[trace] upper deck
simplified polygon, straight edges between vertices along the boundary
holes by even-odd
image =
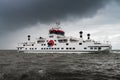
[[[58,28],[52,28],[49,30],[49,34],[53,34],[60,35],[64,36],[65,34],[65,33],[60,27]]]

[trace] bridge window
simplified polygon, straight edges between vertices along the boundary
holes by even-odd
[[[49,34],[53,34],[64,35],[65,34],[64,31],[60,30],[56,30],[52,29],[54,30],[49,30]]]

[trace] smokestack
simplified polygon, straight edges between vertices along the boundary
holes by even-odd
[[[83,31],[80,31],[79,34],[80,34],[80,38],[82,38]]]
[[[90,34],[87,34],[88,38],[89,41],[90,38]]]
[[[30,37],[32,36],[28,35],[28,41],[30,41]]]

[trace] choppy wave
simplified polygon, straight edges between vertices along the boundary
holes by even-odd
[[[17,53],[17,51],[7,51],[3,50],[5,51],[0,51],[0,80],[120,80],[120,55],[119,53],[113,54],[115,53],[102,53],[96,54],[98,53],[92,54],[53,54],[31,54]]]

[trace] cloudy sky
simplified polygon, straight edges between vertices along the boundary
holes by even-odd
[[[33,41],[36,37],[43,36],[43,37],[47,36],[49,28],[53,27],[56,21],[60,21],[62,29],[66,32],[66,36],[72,36],[80,38],[79,37],[79,31],[83,30],[84,32],[84,39],[86,39],[86,35],[87,33],[91,33],[91,38],[96,40],[104,42],[105,41],[110,41],[113,47],[113,49],[120,49],[120,0],[0,0],[0,49],[15,49],[18,42],[22,42],[27,40],[27,35],[30,34]]]

